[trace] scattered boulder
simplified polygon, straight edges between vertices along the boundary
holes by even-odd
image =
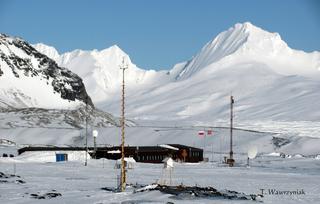
[[[2,172],[0,172],[0,178],[4,178],[1,180],[0,179],[0,183],[13,183],[22,184],[27,183],[23,180],[19,178],[21,178],[20,176],[12,174],[6,174]],[[17,179],[18,177],[19,179]]]
[[[14,182],[22,184],[26,183],[26,182],[20,179],[19,179]]]
[[[238,192],[229,190],[218,191],[218,190],[212,187],[208,187],[188,186],[181,185],[177,186],[170,186],[155,184],[153,184],[137,190],[135,191],[136,193],[140,192],[157,190],[163,193],[170,194],[180,199],[183,198],[211,198],[220,199],[241,200],[256,200],[259,198],[263,197],[263,195],[257,194],[252,194],[248,195],[243,193]]]
[[[38,199],[49,199],[62,196],[62,194],[54,191],[52,192],[50,192],[42,194],[38,194],[34,193],[30,194],[31,198]]]

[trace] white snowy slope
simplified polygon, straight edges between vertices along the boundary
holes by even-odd
[[[46,45],[42,43],[38,43],[34,45],[32,45],[36,50],[41,51],[41,53],[49,57],[55,61],[59,60],[60,56],[58,52],[54,47]]]
[[[196,73],[214,63],[225,58],[230,62],[231,61],[239,63],[248,62],[259,62],[268,65],[271,69],[277,73],[285,75],[298,75],[312,77],[320,77],[320,52],[307,53],[289,48],[287,44],[283,41],[278,33],[271,33],[253,25],[248,22],[241,24],[237,24],[233,27],[221,33],[215,38],[204,46],[199,53],[185,64],[176,77],[178,79],[185,79],[192,76]]]
[[[235,106],[237,117],[242,120],[284,120],[288,121],[305,120],[315,121],[320,119],[320,104],[316,102],[320,96],[319,90],[320,68],[320,52],[308,53],[292,49],[283,41],[278,33],[270,33],[247,22],[242,24],[237,24],[233,27],[221,33],[215,38],[204,46],[198,54],[188,61],[177,64],[170,72],[162,71],[158,72],[142,70],[136,67],[125,53],[116,46],[100,51],[85,51],[77,50],[57,56],[55,51],[43,45],[34,45],[38,50],[56,59],[59,65],[67,67],[82,77],[90,95],[97,106],[118,116],[119,112],[121,75],[119,67],[124,56],[130,68],[126,71],[127,93],[127,103],[126,112],[129,117],[137,119],[178,120],[214,121],[227,118],[229,96],[232,92],[237,102]]]
[[[45,108],[74,109],[84,103],[85,99],[88,98],[88,102],[92,104],[85,90],[84,85],[80,77],[69,70],[60,67],[52,60],[37,51],[25,41],[19,38],[11,37],[0,33],[0,107],[5,108],[26,108],[30,107]]]
[[[133,92],[128,91],[127,104],[127,114],[138,119],[173,120],[183,120],[207,121],[227,120],[229,116],[229,96],[231,92],[236,98],[235,113],[239,120],[257,120],[318,121],[320,117],[320,104],[315,102],[320,98],[319,88],[320,84],[319,79],[320,56],[319,52],[307,53],[290,49],[278,34],[273,34],[256,27],[249,23],[235,25],[227,31],[220,34],[213,41],[209,43],[193,58],[188,62],[181,63],[175,66],[170,72],[171,81],[151,89],[147,87],[143,90],[137,90]],[[106,101],[106,105],[101,104],[105,110],[114,110],[120,100],[112,102]]]
[[[126,71],[126,82],[127,86],[134,90],[139,87],[148,85],[151,86],[155,86],[155,82],[159,80],[159,76],[165,76],[165,72],[157,72],[153,70],[144,70],[139,68],[134,64],[131,61],[128,55],[124,52],[116,45],[100,51],[96,50],[89,51],[77,50],[59,55],[57,55],[57,51],[52,47],[41,43],[33,45],[37,50],[55,60],[59,65],[67,68],[81,76],[86,86],[86,88],[89,94],[93,99],[95,103],[105,101],[111,100],[115,93],[118,93],[120,84],[122,81],[122,72],[120,69],[123,59],[128,68]],[[159,81],[163,82],[163,80]]]

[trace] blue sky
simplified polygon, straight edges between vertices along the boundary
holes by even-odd
[[[0,32],[21,37],[32,43],[42,42],[53,46],[61,53],[77,49],[103,49],[116,44],[129,54],[133,62],[143,69],[169,69],[176,63],[187,60],[197,53],[203,45],[212,39],[218,34],[239,22],[244,22],[248,21],[271,32],[278,32],[291,48],[309,51],[320,50],[320,1],[314,0],[270,0],[266,1],[248,0],[239,1],[235,0],[216,1],[212,0],[135,0],[104,0],[51,0],[27,0],[23,1],[17,0],[0,0]]]

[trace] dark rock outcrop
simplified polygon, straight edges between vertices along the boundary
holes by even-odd
[[[65,68],[58,66],[56,62],[45,55],[39,52],[35,49],[29,44],[25,41],[19,38],[13,38],[3,34],[0,34],[0,45],[7,48],[5,52],[0,49],[0,59],[8,65],[11,69],[15,77],[19,78],[21,74],[22,74],[28,77],[40,77],[40,80],[47,80],[47,84],[50,81],[53,87],[54,91],[60,94],[62,99],[73,101],[77,99],[84,102],[93,107],[93,104],[91,99],[88,95],[82,80],[78,75]],[[21,57],[16,50],[19,50],[19,52],[23,52],[29,57]],[[0,66],[0,77],[5,74]],[[32,59],[36,59],[37,63],[36,64],[32,63]]]

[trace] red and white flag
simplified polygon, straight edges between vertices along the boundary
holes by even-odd
[[[205,137],[205,131],[198,131],[198,136],[201,137]]]
[[[213,130],[207,130],[207,135],[213,135]]]

